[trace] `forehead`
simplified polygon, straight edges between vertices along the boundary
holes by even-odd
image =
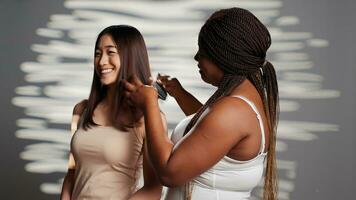
[[[98,44],[97,49],[112,48],[116,48],[116,44],[115,43],[110,35],[103,35],[99,40]]]

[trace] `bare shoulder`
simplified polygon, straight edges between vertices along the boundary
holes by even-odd
[[[74,106],[73,110],[73,114],[77,114],[80,115],[87,106],[88,102],[88,100],[87,99],[83,99],[83,100],[79,102]]]
[[[242,99],[228,96],[224,97],[215,103],[211,108],[212,111],[218,114],[221,114],[226,115],[226,114],[235,116],[236,117],[242,117],[247,115],[245,114],[253,113],[253,112],[248,104],[243,100]]]
[[[215,103],[210,109],[209,115],[207,120],[215,121],[219,121],[218,122],[220,126],[222,122],[223,123],[225,127],[237,130],[237,129],[243,132],[249,127],[249,119],[254,119],[252,118],[256,116],[254,112],[248,104],[243,100],[239,98],[236,98],[228,96],[222,98]]]
[[[78,128],[78,124],[80,117],[87,105],[87,102],[89,102],[85,99],[81,101],[75,105],[73,109],[73,113],[71,125],[71,132],[73,135]]]

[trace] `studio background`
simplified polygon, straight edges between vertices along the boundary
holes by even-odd
[[[1,36],[0,71],[1,102],[0,183],[1,199],[58,200],[62,179],[66,171],[70,137],[69,125],[73,106],[82,99],[87,97],[91,83],[93,67],[92,61],[95,38],[99,31],[110,24],[128,24],[136,27],[143,33],[148,48],[151,66],[154,76],[159,72],[177,77],[187,89],[205,102],[214,89],[200,80],[196,63],[193,59],[197,46],[197,38],[199,30],[204,21],[212,12],[221,8],[234,7],[243,7],[253,12],[268,26],[272,36],[272,45],[269,51],[268,58],[274,65],[278,73],[280,91],[281,111],[277,145],[280,192],[280,199],[285,200],[291,199],[295,200],[354,199],[356,173],[355,122],[356,117],[355,60],[355,15],[356,2],[351,0],[248,0],[223,0],[219,1],[205,0],[138,1],[132,0],[123,1],[115,0],[55,0],[1,0],[0,5]],[[173,99],[169,98],[166,102],[161,103],[162,109],[166,113],[170,131],[184,116]],[[254,198],[258,198],[261,186],[254,191]]]

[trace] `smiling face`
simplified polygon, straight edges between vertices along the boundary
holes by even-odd
[[[110,35],[106,34],[101,37],[95,50],[95,55],[94,62],[95,70],[99,78],[100,78],[100,82],[104,85],[108,85],[115,84],[118,78],[120,69],[120,57],[117,45],[115,43]]]
[[[195,56],[194,57],[194,58],[198,63],[199,72],[203,81],[207,83],[211,84],[214,86],[218,86],[224,75],[224,73],[216,64],[211,61],[201,49],[199,49],[199,50]]]

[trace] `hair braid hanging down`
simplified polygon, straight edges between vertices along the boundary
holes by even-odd
[[[209,59],[224,71],[224,76],[219,85],[218,89],[198,111],[186,127],[184,134],[185,135],[193,128],[204,111],[221,98],[229,94],[232,90],[243,82],[246,78],[251,81],[259,93],[263,102],[265,111],[267,115],[270,133],[266,172],[263,196],[263,200],[273,200],[277,198],[277,190],[278,186],[277,182],[276,163],[275,149],[276,139],[276,131],[279,111],[278,98],[278,88],[276,74],[273,65],[269,62],[265,60],[266,53],[271,44],[271,37],[266,27],[249,11],[241,8],[231,8],[220,10],[214,13],[206,22],[200,30],[198,41],[199,49],[198,54]],[[192,193],[192,185],[188,182],[185,186],[185,199],[190,200]]]

